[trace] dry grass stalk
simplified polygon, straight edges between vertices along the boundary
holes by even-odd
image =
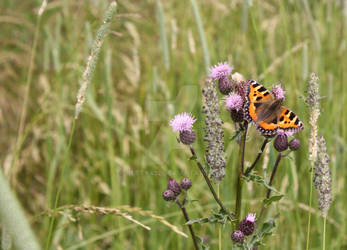
[[[117,2],[112,2],[109,7],[103,19],[102,24],[96,33],[96,37],[93,43],[92,49],[87,61],[86,67],[83,73],[80,88],[77,95],[77,102],[75,106],[75,119],[77,119],[80,112],[85,101],[86,92],[87,88],[91,81],[94,74],[94,72],[99,55],[101,47],[105,38],[109,31],[110,24],[116,12]]]
[[[119,207],[119,209],[123,209],[130,213],[139,213],[140,215],[149,216],[155,219],[156,219],[163,224],[171,229],[176,233],[186,238],[188,238],[188,236],[183,232],[178,229],[179,228],[166,221],[164,217],[156,215],[150,210],[142,210],[142,208],[136,207],[131,207],[127,205]]]
[[[146,229],[147,230],[151,230],[151,228],[136,220],[130,215],[127,214],[123,212],[119,209],[117,208],[113,208],[101,207],[90,205],[68,205],[57,208],[56,211],[57,213],[62,215],[72,221],[77,221],[72,216],[64,212],[64,211],[69,210],[71,210],[78,213],[89,214],[96,214],[100,215],[115,214],[124,218]],[[54,211],[52,210],[48,210],[43,212],[41,215],[44,214],[54,215]]]

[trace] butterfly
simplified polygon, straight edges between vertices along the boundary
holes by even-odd
[[[248,122],[254,122],[258,130],[264,135],[275,135],[279,129],[283,130],[285,132],[298,132],[304,128],[303,124],[295,114],[286,107],[282,105],[283,100],[275,98],[265,87],[253,80],[251,80],[247,83],[246,94],[246,102],[244,107],[244,111],[245,117]]]

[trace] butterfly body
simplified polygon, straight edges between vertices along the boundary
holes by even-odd
[[[265,87],[253,80],[250,80],[247,85],[246,97],[246,101],[244,110],[246,121],[252,122],[256,124],[258,130],[264,135],[275,135],[279,129],[284,131],[297,132],[303,129],[303,124],[295,114],[286,107],[282,105],[283,100],[275,98]]]

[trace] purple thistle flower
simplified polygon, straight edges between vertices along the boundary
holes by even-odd
[[[194,123],[196,120],[191,114],[185,113],[184,113],[176,115],[170,122],[170,125],[172,128],[174,132],[180,131],[178,132],[187,131],[192,131],[192,127]]]
[[[255,224],[256,214],[249,213],[240,223],[238,227],[238,230],[242,231],[244,234],[245,235],[250,235],[254,232],[255,226]]]
[[[276,99],[282,99],[282,101],[285,97],[285,92],[282,87],[281,84],[279,84],[275,86],[272,89],[272,93]]]
[[[210,68],[210,72],[209,77],[210,77],[214,80],[219,80],[223,78],[227,77],[232,74],[233,67],[229,66],[229,64],[225,62],[223,63],[218,63],[218,65],[216,65]]]
[[[254,213],[250,213],[246,216],[245,220],[250,222],[253,223],[254,223],[256,218],[256,214]]]
[[[234,110],[239,111],[243,106],[243,99],[240,95],[233,93],[231,93],[225,100],[226,108],[229,110]]]
[[[285,131],[281,129],[278,129],[277,132],[278,135],[286,135],[288,137],[293,135],[295,133],[291,131]]]

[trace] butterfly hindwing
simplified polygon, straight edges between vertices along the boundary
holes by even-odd
[[[279,128],[285,131],[297,132],[303,129],[303,124],[299,119],[294,113],[284,106],[281,106],[281,111],[279,115],[278,122],[278,124]]]
[[[256,124],[257,128],[262,134],[263,135],[272,135],[276,134],[278,129],[278,125],[277,124],[272,122],[270,123],[263,121],[260,122]]]

